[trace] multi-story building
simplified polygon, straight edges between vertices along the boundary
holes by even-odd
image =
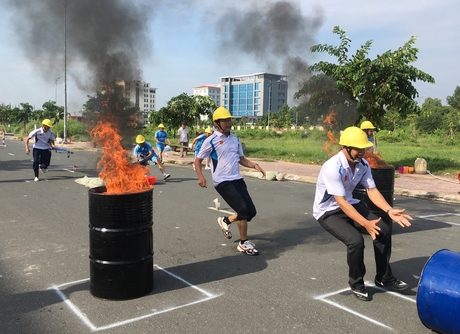
[[[245,117],[248,123],[253,123],[260,119],[270,111],[273,112],[279,111],[282,106],[287,103],[287,95],[288,85],[287,76],[262,72],[248,75],[221,77],[221,105],[228,109],[234,118],[240,119]]]
[[[121,83],[125,88],[125,96],[129,101],[131,106],[139,107],[139,123],[145,126],[149,124],[149,119],[150,113],[156,111],[156,92],[157,88],[150,87],[150,83],[135,80],[133,81],[125,81]]]
[[[208,96],[212,98],[217,107],[221,106],[221,102],[220,85],[204,85],[202,86],[194,87],[193,91],[193,95]]]

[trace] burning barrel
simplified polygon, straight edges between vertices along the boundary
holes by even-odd
[[[388,165],[384,167],[375,168],[371,168],[372,174],[377,188],[388,203],[393,207],[394,183],[394,167]],[[384,212],[372,203],[367,194],[366,190],[359,183],[358,186],[354,189],[353,193],[353,197],[358,199],[365,203],[371,211],[384,219],[384,220],[389,219],[388,215],[384,214]]]
[[[90,235],[89,239],[90,277],[90,291],[92,295],[106,299],[121,300],[137,298],[150,293],[153,289],[153,236],[152,232],[153,214],[152,189],[135,193],[113,194],[106,194],[106,187],[89,188],[89,223]]]

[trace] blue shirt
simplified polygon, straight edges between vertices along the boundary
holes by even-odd
[[[220,183],[226,181],[231,181],[242,178],[239,168],[240,157],[244,156],[242,146],[239,140],[235,135],[231,134],[228,137],[216,130],[213,134],[206,138],[202,145],[198,154],[197,158],[201,159],[205,159],[210,156],[212,160],[212,166],[211,173],[214,186],[216,186]]]
[[[374,188],[376,187],[369,164],[364,158],[361,162],[355,164],[355,170],[353,174],[348,162],[343,152],[342,150],[325,162],[320,171],[316,185],[316,190],[313,208],[313,216],[318,220],[325,212],[335,210],[340,207],[333,196],[345,196],[347,201],[352,205],[358,203],[360,200],[353,198],[352,192],[359,183],[365,188]]]
[[[165,142],[166,138],[170,138],[169,137],[166,131],[156,131],[155,136],[155,137],[160,143],[157,144],[165,144]]]
[[[149,142],[144,142],[143,147],[142,147],[138,144],[135,146],[134,151],[133,153],[135,157],[138,157],[141,153],[144,157],[144,158],[148,156],[151,150],[153,152],[153,156],[148,159],[153,161],[155,159],[156,161],[157,157],[158,157],[153,149],[153,148]]]
[[[196,137],[195,148],[195,155],[197,155],[200,150],[201,147],[205,139],[207,138],[205,134],[202,134]]]

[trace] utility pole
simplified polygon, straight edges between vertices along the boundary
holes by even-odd
[[[63,143],[66,144],[67,142],[67,78],[66,65],[67,61],[66,52],[66,26],[67,20],[66,16],[67,6],[67,0],[64,0],[64,52],[64,59],[65,63],[64,64],[64,71],[65,91],[65,99],[64,112],[64,116]]]
[[[60,80],[60,76],[58,76],[55,81],[55,102],[57,106],[57,83],[59,78]]]

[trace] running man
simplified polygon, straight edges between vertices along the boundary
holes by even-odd
[[[161,122],[158,127],[159,130],[155,132],[156,147],[159,153],[159,157],[161,161],[162,163],[163,161],[163,152],[165,148],[166,140],[170,145],[171,143],[168,134],[164,129],[165,128],[163,124]]]
[[[29,155],[29,142],[31,138],[35,139],[33,146],[33,162],[34,180],[35,182],[39,181],[39,168],[42,173],[46,173],[47,169],[50,164],[51,158],[51,149],[54,149],[55,143],[55,135],[51,130],[52,124],[49,119],[44,119],[42,122],[42,127],[38,129],[31,131],[28,136],[25,143],[26,149],[26,154]]]
[[[207,187],[207,182],[201,170],[201,164],[204,159],[211,157],[212,161],[211,173],[214,186],[217,191],[221,196],[236,213],[230,216],[218,218],[218,223],[225,237],[229,239],[233,237],[229,229],[231,224],[236,221],[240,237],[240,241],[237,246],[238,251],[251,256],[255,256],[259,254],[253,243],[248,240],[247,229],[247,223],[255,217],[257,212],[252,200],[247,190],[246,184],[239,170],[239,164],[245,167],[253,168],[262,173],[265,178],[265,171],[257,164],[251,162],[244,156],[242,146],[238,138],[231,133],[232,123],[230,111],[222,107],[218,107],[213,114],[213,121],[216,131],[205,140],[194,162],[199,186],[205,188]]]

